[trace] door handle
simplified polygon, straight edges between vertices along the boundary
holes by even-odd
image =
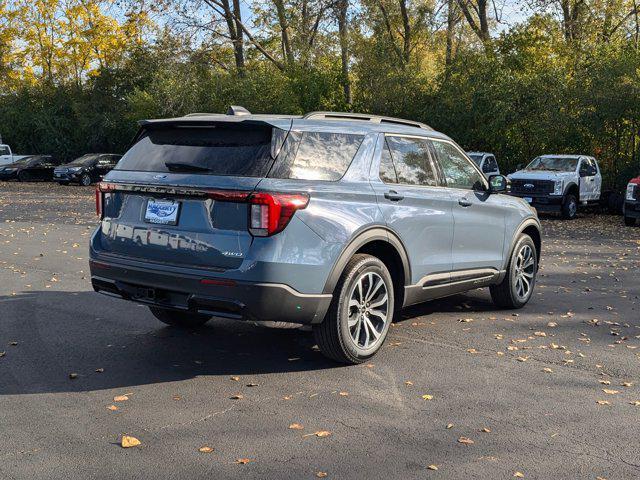
[[[384,193],[384,197],[389,200],[392,201],[399,201],[401,200],[405,197],[393,190],[389,190],[391,191]]]
[[[459,205],[460,205],[464,207],[468,207],[472,205],[472,202],[467,199],[468,198],[463,197],[458,200]]]

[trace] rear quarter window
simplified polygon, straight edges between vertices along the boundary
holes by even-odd
[[[290,132],[268,177],[276,178],[333,181],[339,180],[345,174],[364,138],[363,135],[319,132],[295,132]]]

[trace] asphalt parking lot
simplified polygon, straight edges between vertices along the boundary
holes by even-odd
[[[517,313],[495,310],[485,289],[412,308],[394,325],[383,351],[368,364],[346,367],[329,363],[315,348],[310,332],[269,330],[245,323],[217,320],[196,331],[177,331],[158,323],[144,307],[93,293],[88,277],[87,244],[95,224],[93,189],[49,184],[3,183],[0,192],[0,479],[66,478],[240,478],[299,479],[320,477],[350,479],[398,478],[409,479],[442,478],[625,479],[640,478],[640,228],[624,228],[621,217],[585,213],[572,223],[545,217],[541,273],[532,302]],[[122,435],[138,437],[142,445],[127,450],[119,446]]]

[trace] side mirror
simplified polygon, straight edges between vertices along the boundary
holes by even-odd
[[[509,191],[510,187],[510,180],[506,177],[502,175],[492,175],[489,177],[490,193],[504,193]]]

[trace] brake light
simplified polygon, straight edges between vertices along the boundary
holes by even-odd
[[[308,205],[309,197],[307,194],[287,194],[258,192],[250,195],[248,199],[250,206],[249,230],[252,235],[257,236],[268,236],[273,235],[283,230],[287,225],[296,211],[300,209],[304,209]]]
[[[95,192],[96,210],[96,214],[101,220],[103,216],[103,200],[104,199],[103,192],[110,192],[115,190],[115,185],[103,182],[97,184]]]

